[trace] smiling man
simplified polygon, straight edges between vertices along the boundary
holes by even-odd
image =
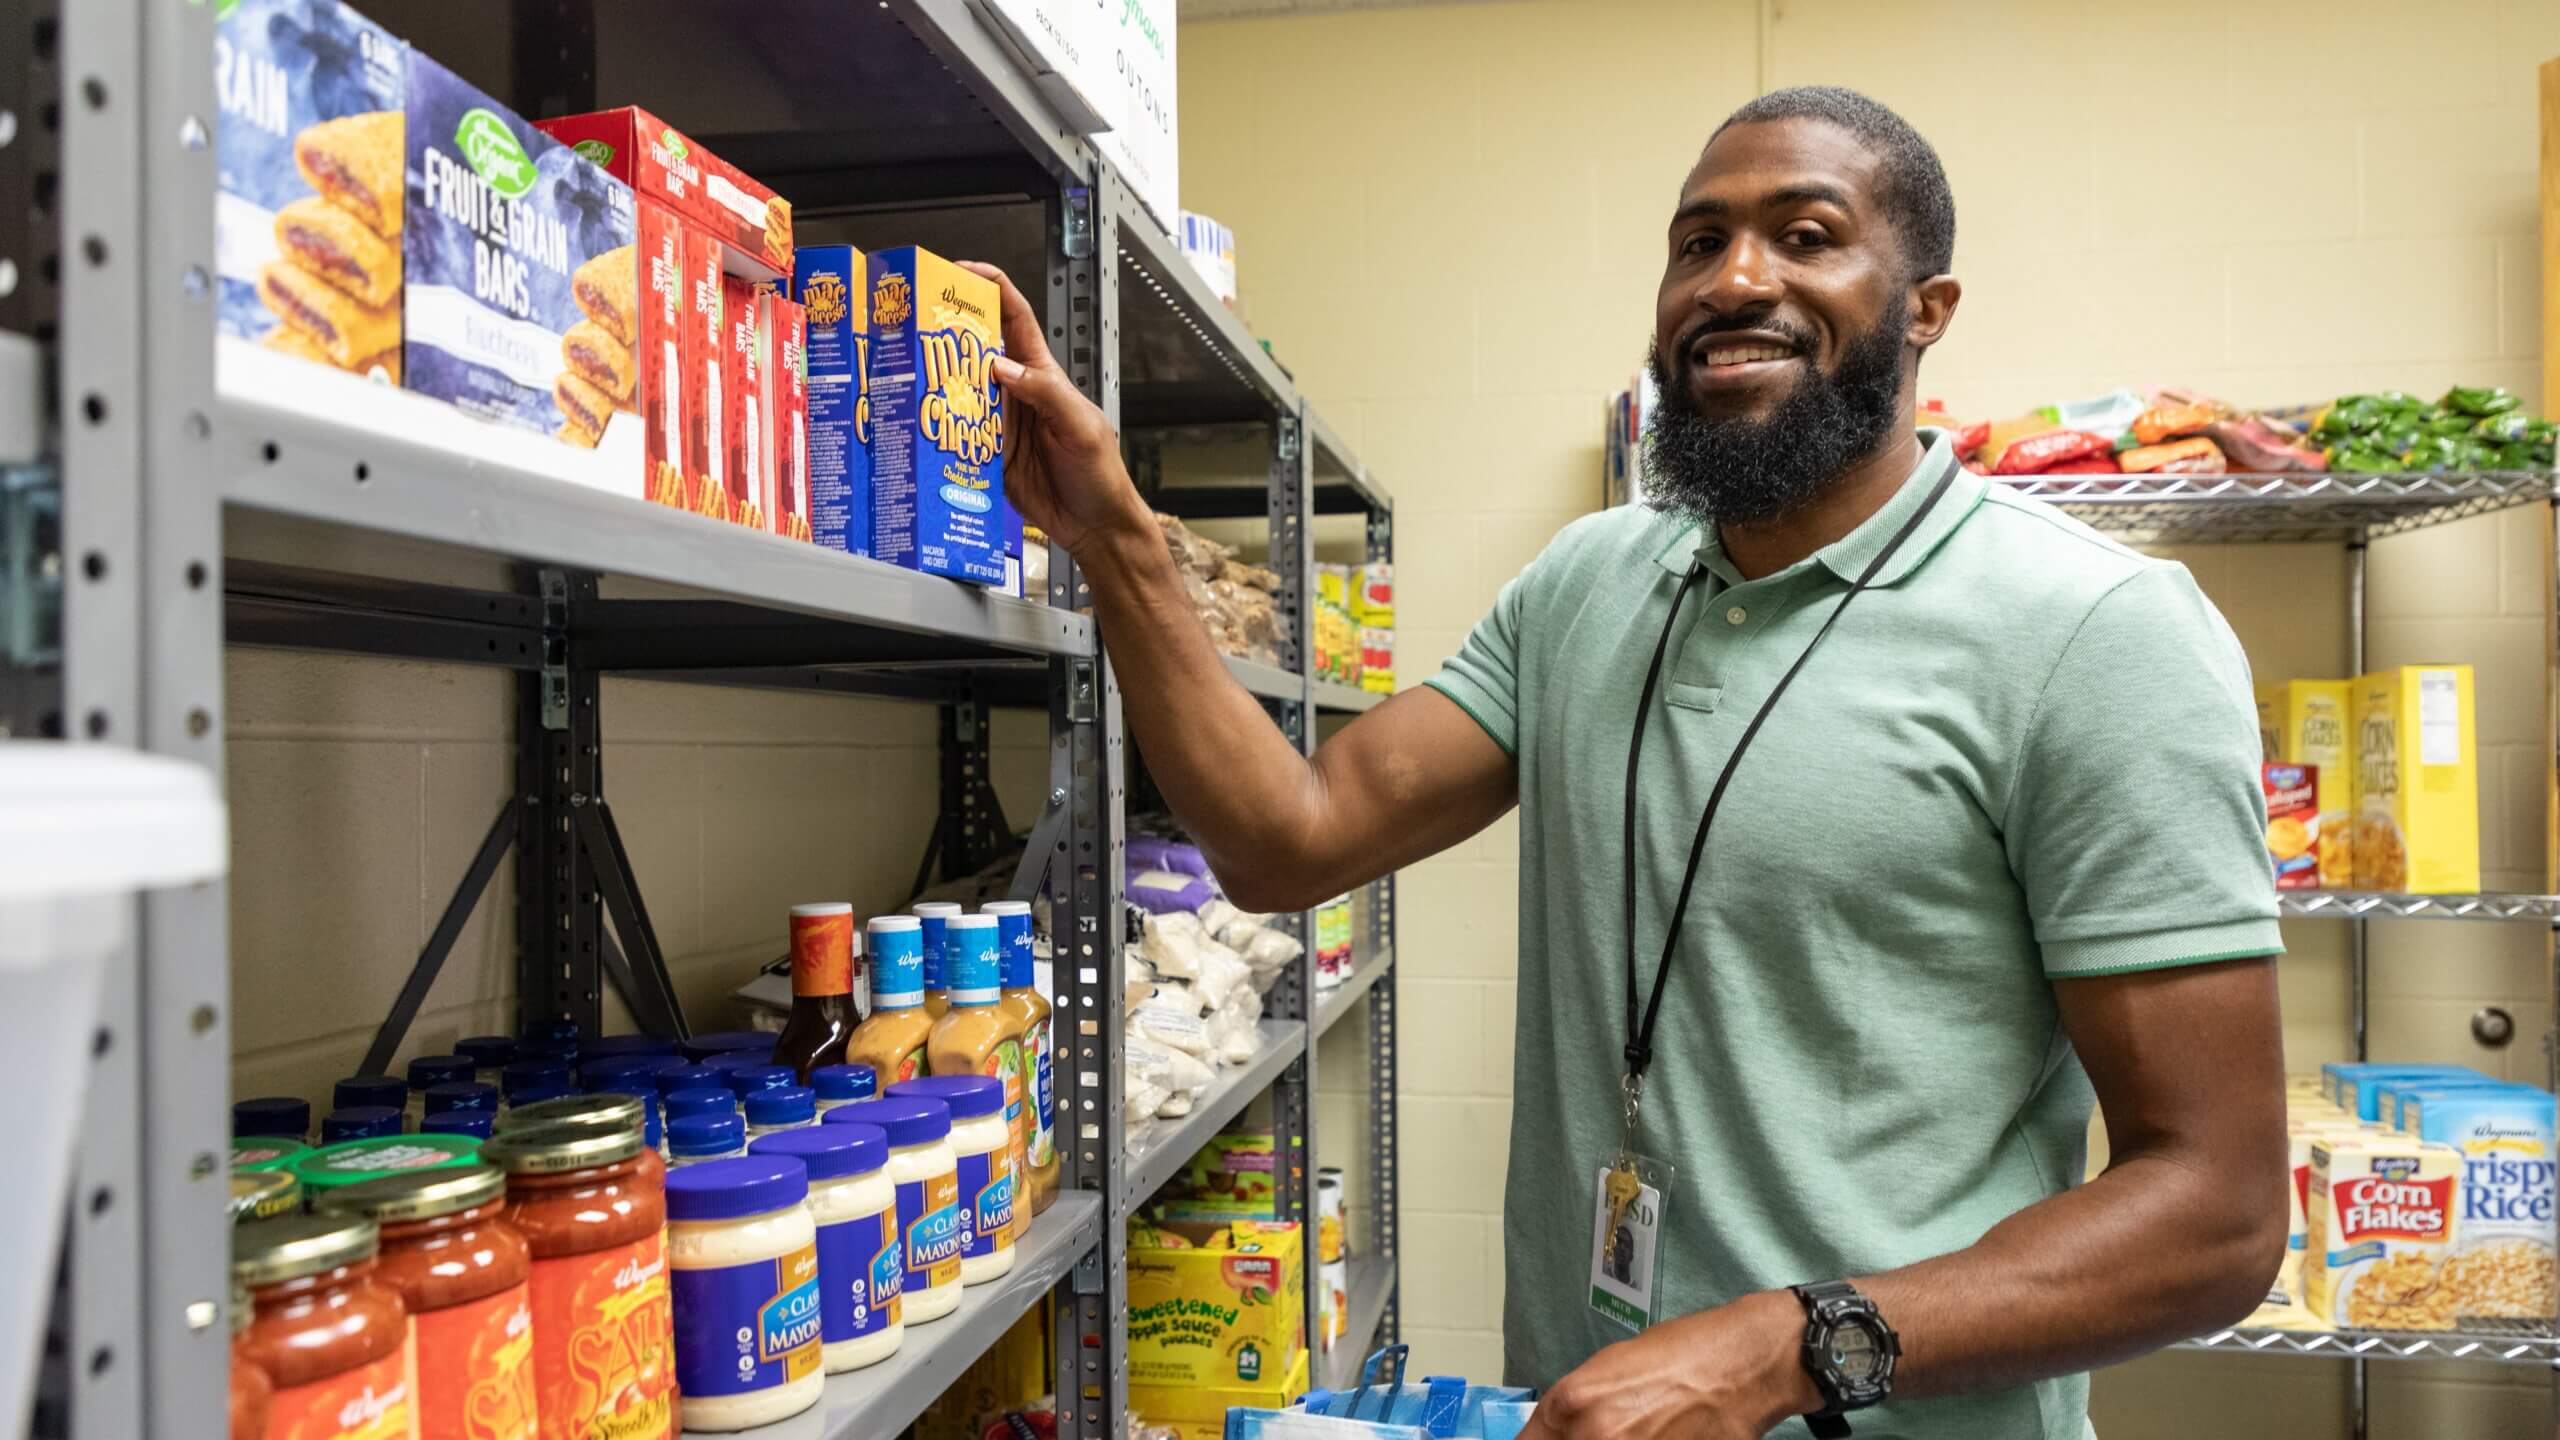
[[[1957,314],[1952,196],[1933,150],[1894,113],[1856,93],[1816,86],[1746,104],[1710,140],[1674,202],[1653,329],[1650,501],[1577,521],[1518,577],[1440,675],[1366,714],[1304,760],[1223,673],[1101,417],[1054,365],[1031,309],[1008,286],[1006,388],[1019,403],[1009,479],[1022,507],[1084,567],[1148,767],[1241,905],[1295,909],[1437,852],[1521,806],[1518,1071],[1505,1215],[1508,1378],[1547,1389],[1531,1438],[1796,1435],[2081,1438],[2089,1370],[2238,1319],[2265,1295],[2286,1230],[2274,906],[2246,661],[2190,577],[1960,468],[1945,435],[1914,430],[1917,367]],[[2079,1184],[2092,1097],[2105,1112],[2111,1162]]]

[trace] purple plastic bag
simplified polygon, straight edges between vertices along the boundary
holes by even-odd
[[[1181,841],[1151,836],[1131,836],[1124,842],[1127,870],[1132,874],[1147,870],[1165,870],[1203,877],[1210,876],[1210,868],[1197,847]]]

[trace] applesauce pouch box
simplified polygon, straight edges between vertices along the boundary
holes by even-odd
[[[1285,1373],[1304,1332],[1303,1240],[1297,1223],[1238,1220],[1224,1225],[1167,1223],[1157,1229],[1190,1242],[1180,1246],[1130,1243],[1126,1259],[1128,1374],[1131,1385],[1248,1385]]]
[[[1003,496],[1002,402],[993,384],[992,361],[1002,353],[997,285],[917,247],[901,247],[868,256],[870,323],[873,339],[871,387],[876,422],[873,443],[873,558],[933,574],[1000,587],[1006,580],[1007,507]]]
[[[849,246],[811,246],[796,251],[793,291],[807,321],[809,523],[816,544],[856,555],[873,555],[873,422],[870,387],[871,336],[866,256]]]
[[[637,315],[636,203],[631,189],[425,55],[411,51],[407,76],[404,387],[442,399],[481,419],[551,434],[566,444],[593,449],[628,405],[637,374],[630,347]]]
[[[406,44],[338,0],[236,0],[219,11],[215,37],[217,111],[215,234],[219,332],[340,369],[398,383],[401,372]]]
[[[2318,887],[2348,889],[2355,883],[2352,850],[2352,778],[2354,774],[2349,681],[2297,679],[2259,684],[2255,692],[2265,761],[2314,767],[2318,774],[2317,813],[2319,846]]]
[[[2353,683],[2352,712],[2356,750],[2354,869],[2357,889],[2428,894],[2477,892],[2480,888],[2478,790],[2473,671],[2469,665],[2409,665],[2361,676]]]
[[[727,519],[752,529],[765,529],[763,498],[766,486],[762,350],[759,329],[759,294],[754,284],[731,274],[722,276],[723,377],[728,387],[721,413],[720,444],[723,456],[722,470],[729,492]]]
[[[691,404],[682,432],[682,467],[693,496],[693,512],[711,519],[731,519],[730,488],[724,444],[729,398],[725,304],[726,290],[719,241],[689,223],[681,227],[684,268],[680,283],[680,362],[685,376],[683,390]]]
[[[807,331],[805,312],[800,303],[767,290],[761,297],[760,333],[765,349],[767,489],[765,507],[771,532],[802,541],[813,540],[808,508]]]

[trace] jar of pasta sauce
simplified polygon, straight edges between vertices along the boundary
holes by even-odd
[[[273,1386],[265,1371],[243,1354],[239,1341],[254,1316],[254,1305],[246,1288],[235,1282],[231,1288],[229,1316],[232,1341],[228,1384],[229,1440],[264,1440]]]
[[[554,1125],[501,1133],[481,1148],[480,1157],[507,1174],[506,1222],[525,1237],[532,1255],[529,1297],[533,1323],[537,1406],[546,1436],[609,1436],[616,1440],[663,1440],[674,1431],[670,1301],[666,1269],[663,1167],[633,1127]]]
[[[489,1165],[396,1175],[334,1190],[316,1203],[320,1214],[359,1216],[376,1222],[380,1233],[377,1280],[400,1293],[408,1312],[416,1363],[414,1386],[418,1440],[532,1440],[536,1433],[535,1375],[529,1291],[532,1257],[525,1238],[500,1216],[507,1202],[507,1176]]]
[[[272,1440],[337,1440],[341,1437],[408,1436],[413,1425],[407,1316],[399,1294],[376,1278],[377,1227],[358,1217],[293,1215],[238,1226],[234,1231],[232,1280],[248,1291],[255,1313],[235,1342],[235,1353],[266,1374],[272,1385],[264,1434]]]

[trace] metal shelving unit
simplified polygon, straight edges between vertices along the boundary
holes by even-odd
[[[1347,1389],[1357,1385],[1364,1362],[1382,1340],[1377,1338],[1397,1288],[1391,1264],[1370,1258],[1359,1258],[1350,1262],[1346,1326],[1343,1338],[1321,1360],[1316,1383],[1330,1389]]]
[[[1125,1219],[1201,1141],[1268,1092],[1292,1166],[1285,1213],[1312,1220],[1312,956],[1273,992],[1263,1052],[1133,1154],[1122,1144],[1121,879],[1127,769],[1121,698],[1071,557],[1053,551],[1044,605],[680,516],[621,493],[563,446],[477,423],[431,401],[217,343],[212,332],[214,6],[33,0],[35,34],[0,48],[0,106],[21,120],[0,144],[0,253],[19,279],[0,293],[0,327],[40,339],[49,371],[46,466],[61,518],[41,561],[63,580],[60,628],[34,664],[0,653],[0,733],[76,735],[223,767],[225,644],[275,646],[499,667],[517,676],[518,778],[374,1043],[389,1058],[499,864],[515,864],[520,1016],[598,1023],[607,986],[658,1033],[689,1029],[613,813],[601,716],[603,674],[897,697],[939,708],[944,794],[925,877],[973,872],[1010,848],[1012,830],[986,778],[991,707],[1035,707],[1048,715],[1051,782],[1014,882],[1017,895],[1049,890],[1060,1018],[1061,1196],[1027,1235],[1016,1269],[878,1367],[830,1381],[823,1404],[772,1433],[844,1440],[899,1432],[1021,1313],[1051,1305],[1061,1440],[1119,1440],[1126,1410]],[[792,1],[731,11],[675,0],[512,7],[504,28],[446,41],[460,22],[431,0],[366,0],[364,10],[529,115],[640,101],[793,199],[803,242],[912,243],[1005,265],[1040,309],[1068,373],[1132,438],[1238,426],[1268,436],[1269,475],[1235,499],[1272,520],[1288,640],[1280,665],[1230,667],[1301,746],[1320,700],[1306,676],[1305,523],[1314,513],[1364,513],[1371,554],[1392,555],[1390,501],[1082,138],[1057,125],[968,0]],[[227,1375],[224,1137],[230,1063],[227,890],[217,883],[140,901],[136,945],[109,970],[43,1399],[35,1433],[94,1439],[195,1434]],[[1371,963],[1373,1245],[1363,1263],[1393,1333],[1395,1147],[1392,971]],[[699,52],[735,63],[699,85],[647,70],[650,58]],[[1371,887],[1369,955],[1392,948],[1394,884]]]
[[[1355,1007],[1384,977],[1394,962],[1393,949],[1384,949],[1357,960],[1352,971],[1340,985],[1321,992],[1314,1024],[1314,1034],[1319,1039]]]
[[[2368,475],[2324,474],[2028,478],[2004,481],[2013,492],[2046,501],[2130,543],[2334,542],[2348,548],[2350,675],[2365,669],[2366,553],[2373,539],[2518,506],[2538,503],[2555,514],[2555,473],[2501,472]],[[2350,1425],[2355,1440],[2367,1435],[2367,1360],[2409,1358],[2484,1361],[2541,1365],[2560,1381],[2560,1320],[2524,1322],[2473,1322],[2456,1332],[2332,1332],[2237,1328],[2190,1340],[2178,1348],[2230,1354],[2286,1354],[2345,1359],[2351,1364]],[[2560,896],[2509,894],[2420,895],[2345,891],[2290,891],[2278,893],[2279,914],[2289,918],[2335,919],[2350,923],[2351,1015],[2355,1058],[2368,1059],[2368,919],[2533,922],[2560,934]],[[2560,1085],[2560,1028],[2546,1036],[2545,1050],[2555,1068],[2549,1083]],[[2560,1013],[2560,966],[2553,971],[2555,1013]],[[2560,1417],[2560,1384],[2554,1384],[2554,1414]],[[2560,541],[2547,515],[2545,533]]]

